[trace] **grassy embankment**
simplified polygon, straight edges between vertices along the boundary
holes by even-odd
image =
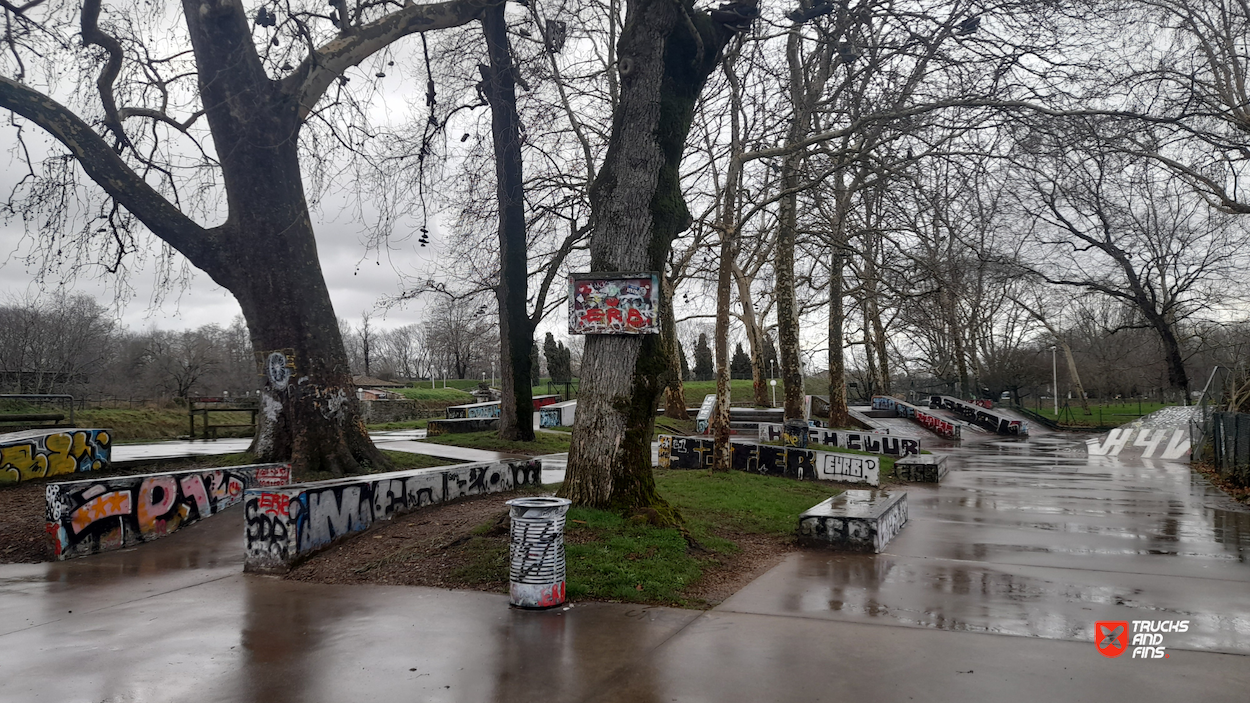
[[[677,529],[657,527],[604,510],[575,507],[567,514],[567,586],[570,599],[609,600],[698,607],[704,604],[687,592],[706,571],[717,567],[740,551],[739,541],[747,536],[774,540],[780,547],[793,539],[800,512],[841,491],[826,484],[735,472],[717,474],[701,471],[655,471],[657,489],[684,517],[686,530],[704,551],[691,547]],[[495,524],[493,520],[474,530],[478,534],[465,547],[473,557],[457,577],[484,583],[507,579],[507,538],[485,536]]]
[[[1059,407],[1058,421],[1064,425],[1113,428],[1128,423],[1165,407],[1176,405],[1175,403],[1147,402],[1134,402],[1107,404],[1090,401],[1091,414],[1086,415],[1078,401],[1066,401],[1070,404],[1068,408]],[[1025,405],[1028,409],[1053,420],[1057,417],[1052,404],[1039,407]]]

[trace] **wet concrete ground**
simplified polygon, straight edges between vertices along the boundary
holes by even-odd
[[[505,596],[418,588],[322,586],[240,574],[242,517],[236,510],[140,548],[61,563],[0,567],[0,700],[5,701],[673,701],[1191,701],[1246,701],[1250,687],[1250,569],[1250,514],[1236,509],[1182,464],[1086,458],[1080,437],[1036,434],[1027,441],[987,437],[950,451],[952,470],[942,487],[909,486],[911,521],[882,556],[797,553],[709,613],[609,604],[583,604],[542,614],[509,610]],[[1106,659],[1091,642],[1094,621],[1189,618],[1190,632],[1167,637],[1167,660]]]

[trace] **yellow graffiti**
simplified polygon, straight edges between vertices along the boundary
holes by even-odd
[[[75,444],[75,439],[64,433],[49,435],[45,438],[45,447],[48,451],[47,460],[47,475],[51,476],[69,473],[73,473],[77,467],[77,462],[70,454],[71,447]],[[74,433],[83,438],[83,444],[85,449],[85,433]]]
[[[47,475],[48,463],[47,457],[37,453],[34,444],[19,444],[0,448],[0,483],[15,483]]]
[[[34,441],[0,447],[0,486],[32,479],[73,473],[77,471],[81,460],[90,459],[91,469],[100,469],[105,461],[97,453],[97,445],[102,451],[102,456],[106,457],[110,438],[106,432],[97,432],[95,445],[91,444],[91,432],[55,432],[42,438],[43,452]]]

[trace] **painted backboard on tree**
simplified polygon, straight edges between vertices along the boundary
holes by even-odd
[[[659,334],[660,286],[658,272],[629,273],[621,272],[602,272],[589,274],[575,274],[570,277],[569,333],[574,334]]]

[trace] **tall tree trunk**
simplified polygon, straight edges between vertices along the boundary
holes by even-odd
[[[711,429],[714,440],[713,471],[729,471],[731,467],[730,427],[731,385],[728,348],[729,312],[731,301],[731,270],[734,254],[734,229],[732,224],[722,227],[717,287],[717,312],[715,326],[716,405],[711,424]],[[731,204],[735,199],[733,195],[734,183],[727,183],[726,203]],[[733,215],[729,214],[726,219],[732,221]],[[730,213],[737,208],[726,208]]]
[[[1064,338],[1059,338],[1060,344],[1065,353],[1065,357],[1070,375],[1074,386],[1080,400],[1085,415],[1092,415],[1092,411],[1089,404],[1089,401],[1079,375],[1073,354],[1070,346]]]
[[[829,348],[828,352],[829,394],[829,423],[831,427],[844,427],[850,425],[850,417],[848,408],[844,346],[844,329],[845,323],[843,279],[846,254],[844,242],[835,240],[832,248],[828,324]]]
[[[752,281],[738,266],[734,264],[733,273],[738,293],[739,302],[742,309],[742,318],[745,331],[748,339],[752,373],[753,404],[757,407],[770,407],[767,371],[764,360],[765,348],[764,332],[755,309],[751,288]]]
[[[803,385],[799,336],[799,325],[794,276],[794,254],[797,236],[797,191],[803,157],[801,150],[794,150],[782,159],[780,187],[784,193],[779,202],[778,236],[774,266],[777,304],[778,339],[782,381],[784,385],[784,417],[787,421],[803,419]],[[787,42],[787,60],[790,77],[789,91],[792,113],[786,144],[795,145],[806,135],[810,121],[809,96],[806,89],[800,52],[801,29],[796,23],[789,31]]]
[[[590,193],[594,222],[590,241],[591,271],[663,271],[674,237],[692,222],[680,188],[679,169],[696,102],[733,30],[694,10],[689,0],[637,0],[630,2],[618,49],[621,84],[607,155]],[[586,340],[578,412],[570,449],[568,472],[560,494],[579,504],[629,510],[654,507],[665,521],[678,519],[655,489],[649,454],[656,401],[665,384],[668,361],[658,337],[592,335]]]
[[[245,16],[234,8],[205,12],[188,1],[185,13],[197,61],[201,96],[220,160],[229,209],[228,218],[202,250],[191,250],[190,260],[237,298],[247,322],[264,380],[257,433],[251,447],[261,461],[292,461],[297,472],[352,473],[366,464],[389,467],[389,461],[374,447],[365,430],[336,317],[324,282],[303,188],[298,154],[299,104],[277,92],[255,56]]]
[[[480,65],[486,96],[492,111],[492,133],[495,155],[499,217],[500,279],[496,293],[500,313],[501,399],[500,435],[503,439],[529,441],[534,440],[530,352],[533,346],[533,325],[527,310],[527,257],[522,164],[513,67],[506,30],[503,3],[486,8],[483,12],[482,25],[487,44],[490,66]]]
[[[668,377],[665,389],[665,417],[683,420],[689,420],[684,393],[679,344],[677,336],[674,309],[672,303],[675,291],[670,278],[666,274],[662,278],[661,335],[664,352],[668,360]]]

